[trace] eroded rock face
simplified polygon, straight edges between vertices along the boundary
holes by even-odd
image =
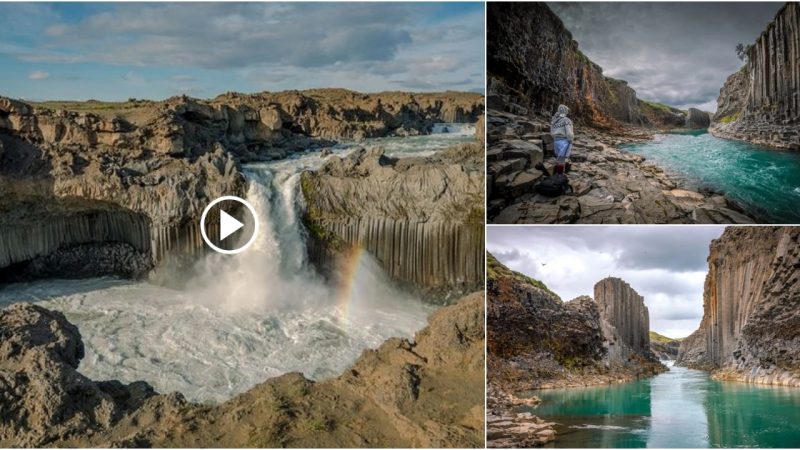
[[[800,320],[797,313],[800,302],[800,276],[797,268],[800,263],[800,227],[748,227],[744,228],[728,228],[720,238],[712,242],[704,291],[704,316],[698,329],[681,344],[677,364],[714,371],[720,377],[758,383],[800,386]]]
[[[364,248],[377,259],[390,277],[431,294],[430,298],[445,302],[453,300],[440,294],[472,291],[483,285],[483,146],[478,143],[454,146],[432,157],[395,159],[385,156],[382,148],[360,149],[344,157],[331,157],[319,171],[303,173],[301,181],[307,208],[305,221],[308,229],[312,231],[312,259],[322,266],[330,266],[353,246]]]
[[[710,116],[708,113],[695,108],[689,108],[686,115],[685,122],[685,127],[693,129],[701,129],[708,128],[711,121]]]
[[[180,394],[157,395],[143,382],[124,386],[117,382],[92,382],[75,371],[84,353],[78,330],[60,314],[32,305],[17,305],[0,312],[0,446],[162,447],[483,447],[484,308],[482,292],[477,292],[431,315],[428,326],[416,334],[414,341],[392,338],[375,350],[366,350],[351,369],[335,379],[316,383],[295,372],[271,379],[218,406],[206,406],[187,403]]]
[[[631,379],[664,370],[654,359],[649,349],[648,318],[640,316],[646,311],[638,295],[620,280],[609,279],[599,282],[596,291],[600,299],[582,296],[565,303],[541,283],[508,269],[487,253],[488,262],[487,293],[487,328],[488,382],[498,386],[501,391],[516,392],[535,388],[577,386],[609,383],[620,378]]]
[[[638,110],[635,92],[624,81],[611,79],[603,76],[601,68],[580,52],[577,43],[558,17],[544,3],[522,3],[507,2],[494,4],[487,8],[487,64],[490,89],[489,94],[513,94],[521,105],[535,113],[553,114],[559,104],[568,105],[573,116],[603,127],[615,126],[619,121],[641,124],[643,119]],[[525,115],[527,111],[513,111]]]
[[[66,440],[86,437],[107,430],[119,421],[123,416],[141,405],[144,400],[155,395],[151,387],[142,381],[126,385],[114,381],[99,383],[89,380],[76,370],[85,352],[78,329],[66,320],[62,314],[27,304],[18,304],[0,311],[0,445],[38,447],[57,444]]]
[[[725,138],[737,139],[778,148],[800,150],[800,54],[800,6],[795,2],[787,2],[764,31],[748,49],[748,61],[743,69],[730,76],[721,90],[718,100],[718,112],[714,118],[714,123],[710,130],[714,135]]]
[[[649,313],[642,296],[637,293],[629,284],[618,278],[608,277],[597,283],[594,287],[594,298],[598,306],[600,314],[604,321],[603,328],[605,339],[608,343],[607,347],[609,360],[613,363],[619,363],[625,361],[635,354],[650,356],[649,321]]]

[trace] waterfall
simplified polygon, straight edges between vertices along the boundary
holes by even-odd
[[[335,282],[329,284],[309,261],[305,229],[301,221],[304,202],[299,186],[303,163],[276,165],[253,165],[246,168],[245,173],[249,181],[247,200],[256,211],[259,223],[259,233],[250,248],[236,255],[209,254],[197,263],[196,276],[188,285],[199,302],[220,305],[229,310],[258,310],[339,305],[342,316],[366,311],[377,303],[412,300],[411,296],[395,289],[387,276],[374,259],[365,252],[361,252],[341,270]],[[244,243],[250,236],[242,236],[240,243]]]

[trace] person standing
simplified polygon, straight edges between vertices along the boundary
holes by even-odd
[[[551,127],[550,132],[554,139],[554,148],[557,161],[554,173],[564,173],[572,147],[574,136],[573,124],[571,120],[568,116],[569,110],[567,106],[562,104],[558,106],[557,113],[551,118]]]

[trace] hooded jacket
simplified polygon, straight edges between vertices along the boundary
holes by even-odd
[[[574,140],[573,122],[566,116],[570,113],[568,107],[564,105],[559,105],[556,113],[551,120],[551,128],[550,132],[554,139],[567,139],[570,143]]]

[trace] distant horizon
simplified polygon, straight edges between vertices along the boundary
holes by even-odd
[[[91,102],[102,103],[127,103],[134,100],[154,103],[163,102],[173,98],[185,96],[194,100],[209,101],[228,94],[235,94],[248,96],[262,94],[277,94],[291,92],[303,92],[327,90],[339,90],[351,92],[357,94],[375,95],[396,93],[399,94],[408,94],[431,95],[452,93],[455,94],[472,94],[485,97],[485,92],[471,91],[448,90],[434,91],[394,90],[374,91],[361,91],[340,87],[314,87],[301,89],[265,90],[248,92],[238,91],[228,91],[207,97],[199,97],[180,93],[161,98],[144,98],[132,97],[122,100],[103,100],[91,98],[83,99],[68,98],[66,99],[48,99],[36,100],[17,97],[12,97],[0,92],[0,97],[4,97],[30,103],[87,103]]]
[[[484,3],[235,3],[231,2],[187,3],[0,3],[0,75],[1,95],[32,102],[61,101],[82,101],[123,102],[130,98],[155,101],[181,95],[207,100],[227,92],[252,92],[318,89],[337,86],[362,93],[397,92],[484,92]]]

